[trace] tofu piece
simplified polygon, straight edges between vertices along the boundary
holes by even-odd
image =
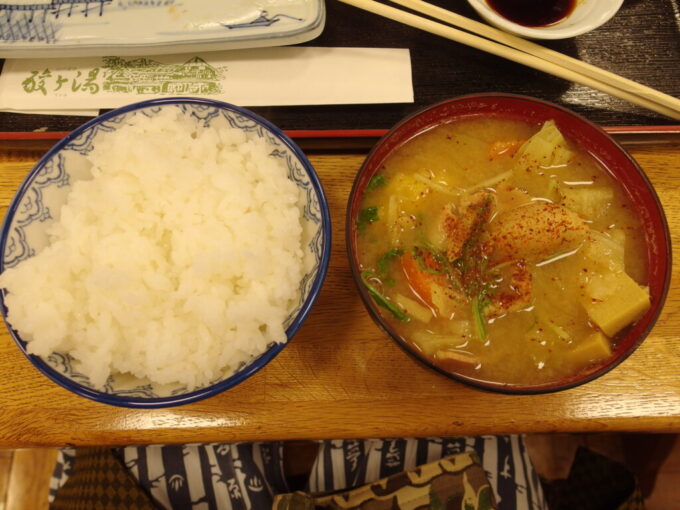
[[[639,285],[623,271],[614,273],[609,273],[593,280],[591,284],[587,285],[583,305],[589,317],[607,336],[612,337],[623,328],[641,317],[650,306],[650,297],[647,289]]]
[[[603,360],[609,358],[612,353],[610,340],[600,331],[593,333],[584,339],[569,353],[570,361],[576,366],[582,367],[594,362]]]

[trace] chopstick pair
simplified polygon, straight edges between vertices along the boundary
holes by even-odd
[[[518,37],[420,0],[390,0],[391,2],[447,23],[447,25],[371,0],[338,0],[341,2],[419,29],[533,68],[570,81],[579,83],[680,121],[680,100],[649,87]],[[458,30],[448,25],[457,26],[473,33]]]

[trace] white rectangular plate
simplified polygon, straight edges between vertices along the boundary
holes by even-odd
[[[35,0],[0,0],[0,58],[31,58],[116,55],[122,56],[210,51],[296,44],[313,39],[322,32],[325,21],[325,6],[322,0]]]

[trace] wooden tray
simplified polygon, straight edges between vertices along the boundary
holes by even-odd
[[[516,396],[491,393],[465,386],[433,371],[408,356],[372,322],[360,299],[347,262],[344,233],[345,207],[352,181],[366,154],[364,150],[311,153],[309,158],[318,172],[327,195],[332,219],[333,237],[330,267],[321,295],[305,324],[277,358],[246,382],[215,397],[189,405],[170,409],[140,410],[110,407],[73,395],[41,375],[20,352],[3,326],[0,331],[0,448],[48,445],[113,445],[226,441],[431,436],[502,433],[635,431],[680,432],[680,341],[680,289],[678,267],[674,267],[672,284],[664,310],[648,338],[626,361],[601,378],[571,390],[546,395]],[[680,213],[680,143],[646,143],[630,144],[629,149],[656,187],[670,223],[674,250],[679,249]],[[4,211],[25,175],[54,142],[49,140],[0,140],[0,215]]]

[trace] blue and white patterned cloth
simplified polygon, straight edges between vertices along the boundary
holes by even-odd
[[[160,507],[170,510],[270,510],[274,495],[290,492],[284,472],[284,442],[267,442],[263,443],[223,443],[126,447],[113,450],[128,471]],[[522,435],[474,436],[450,438],[341,440],[321,441],[305,490],[312,494],[331,492],[362,486],[396,473],[402,472],[456,453],[477,452],[495,494],[499,510],[547,510],[541,484],[525,448]],[[75,451],[68,449],[61,452],[52,482],[50,494],[51,501],[72,467]]]
[[[332,492],[364,485],[403,471],[409,471],[417,467],[457,453],[472,452],[477,453],[494,493],[500,510],[547,510],[541,485],[527,452],[522,437],[517,435],[472,436],[449,438],[400,439],[338,440],[325,441],[319,444],[319,452],[309,478],[307,491],[311,493]]]

